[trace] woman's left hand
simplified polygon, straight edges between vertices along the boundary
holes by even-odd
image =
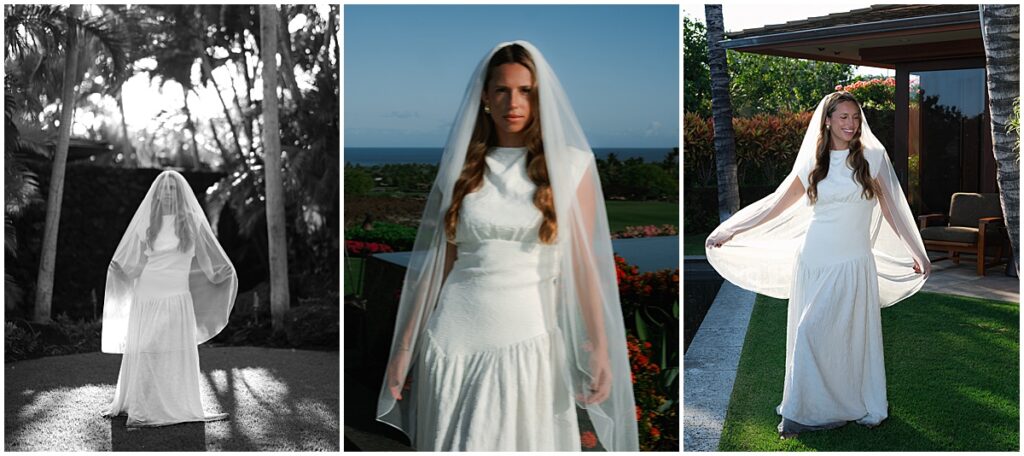
[[[590,374],[592,379],[589,385],[586,386],[588,394],[582,395],[578,395],[577,399],[586,404],[600,403],[607,399],[610,394],[612,378],[611,374],[610,361],[606,350],[591,352],[590,361]]]
[[[219,284],[227,280],[231,276],[232,272],[232,268],[225,268],[220,270],[214,274],[213,278],[211,278],[211,282],[215,284]]]
[[[915,258],[913,268],[915,272],[916,273],[921,274],[925,274],[923,275],[928,276],[930,273],[931,268],[930,267],[930,261],[929,264],[928,262],[926,267],[922,269],[919,262]]]

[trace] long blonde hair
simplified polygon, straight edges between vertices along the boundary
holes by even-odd
[[[831,94],[826,104],[819,128],[819,134],[815,152],[816,164],[811,172],[808,180],[809,184],[806,192],[809,200],[813,205],[818,199],[817,185],[828,175],[830,162],[830,153],[833,145],[830,131],[826,126],[826,121],[835,111],[840,103],[849,102],[855,103],[860,111],[860,104],[852,94],[844,91]],[[877,192],[876,185],[870,174],[869,164],[864,156],[864,147],[860,140],[862,129],[858,126],[856,133],[849,143],[849,151],[847,162],[853,170],[854,179],[863,186],[862,195],[865,199],[873,199]]]
[[[539,239],[545,243],[553,243],[557,235],[557,223],[552,191],[546,165],[540,119],[540,104],[538,90],[530,90],[531,118],[523,131],[527,152],[527,174],[536,187],[533,199],[534,206],[543,214],[543,220],[539,229]],[[460,175],[454,185],[451,203],[445,215],[445,232],[449,240],[454,240],[462,202],[467,194],[477,191],[481,187],[486,166],[485,157],[489,148],[497,146],[497,137],[492,119],[480,106],[478,111],[474,129],[467,150],[465,161]],[[536,89],[536,69],[533,59],[525,48],[516,43],[499,49],[488,62],[485,78],[484,91],[489,87],[494,70],[501,65],[509,63],[521,64],[529,70],[533,78],[534,89]]]

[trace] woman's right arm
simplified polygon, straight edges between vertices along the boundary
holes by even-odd
[[[775,218],[801,199],[805,193],[805,187],[800,179],[796,177],[785,192],[770,209],[747,220],[739,223],[728,230],[723,230],[710,236],[706,242],[706,247],[710,248],[715,247],[720,247],[726,242],[736,235],[748,230],[752,229]]]
[[[145,245],[144,241],[139,240],[135,249],[138,253],[133,255],[134,259],[130,259],[123,266],[116,261],[111,261],[108,268],[120,274],[130,280],[132,280],[140,276],[145,267],[148,258],[145,254]]]
[[[412,358],[412,343],[414,332],[418,326],[417,319],[410,319],[402,331],[401,337],[396,340],[399,346],[395,349],[387,370],[387,381],[389,390],[393,398],[397,400],[402,400],[402,393],[408,385],[409,381],[407,374]],[[457,258],[457,245],[451,242],[446,242],[445,261],[441,283],[442,288]],[[424,302],[427,289],[418,291],[417,301]]]

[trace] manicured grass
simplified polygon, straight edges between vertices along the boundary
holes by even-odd
[[[783,387],[787,301],[759,296],[752,315],[719,447],[723,451],[1019,451],[1019,305],[1014,303],[927,293],[919,294],[882,311],[889,417],[880,427],[870,430],[852,423],[836,430],[805,433],[793,440],[779,440],[776,429],[779,419],[773,411],[781,399]]]
[[[698,255],[702,256],[706,254],[704,244],[709,233],[699,233],[695,234],[684,234],[684,255]]]
[[[248,347],[200,347],[202,399],[207,413],[228,412],[229,420],[204,423],[188,423],[156,428],[125,428],[125,417],[104,418],[100,414],[113,398],[121,356],[97,353],[50,357],[5,364],[5,428],[4,451],[296,451],[339,451],[339,353]]]
[[[652,201],[629,201],[607,200],[606,207],[611,232],[619,231],[628,226],[672,224],[679,227],[679,204],[674,202]]]
[[[362,291],[358,280],[362,275],[362,271],[365,259],[352,257],[347,257],[345,260],[344,281],[345,295],[355,294]]]

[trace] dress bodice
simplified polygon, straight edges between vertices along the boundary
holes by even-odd
[[[180,240],[175,233],[175,215],[163,215],[161,226],[151,245],[144,252],[146,262],[140,278],[137,291],[144,294],[165,296],[184,293],[189,291],[188,278],[195,249],[194,244],[184,251],[179,249]]]
[[[467,194],[463,200],[456,232],[456,244],[478,243],[489,240],[500,240],[524,242],[539,242],[538,229],[542,219],[542,215],[532,202],[536,187],[527,174],[526,165],[527,148],[492,148],[486,155],[486,166],[482,186],[476,191]]]
[[[851,258],[870,254],[871,245],[869,229],[876,198],[867,199],[862,195],[863,187],[854,177],[854,171],[847,162],[848,150],[830,151],[830,162],[827,176],[817,184],[818,198],[814,205],[810,224],[804,242],[806,246],[814,246],[821,251],[815,253],[805,252],[805,262],[809,263],[838,261],[844,258]]]
[[[874,200],[865,200],[862,194],[862,185],[856,181],[853,170],[847,162],[849,150],[836,150],[830,152],[829,170],[827,176],[817,185],[818,199],[815,205],[816,209],[823,208],[836,203],[848,203],[865,204],[873,207]]]

